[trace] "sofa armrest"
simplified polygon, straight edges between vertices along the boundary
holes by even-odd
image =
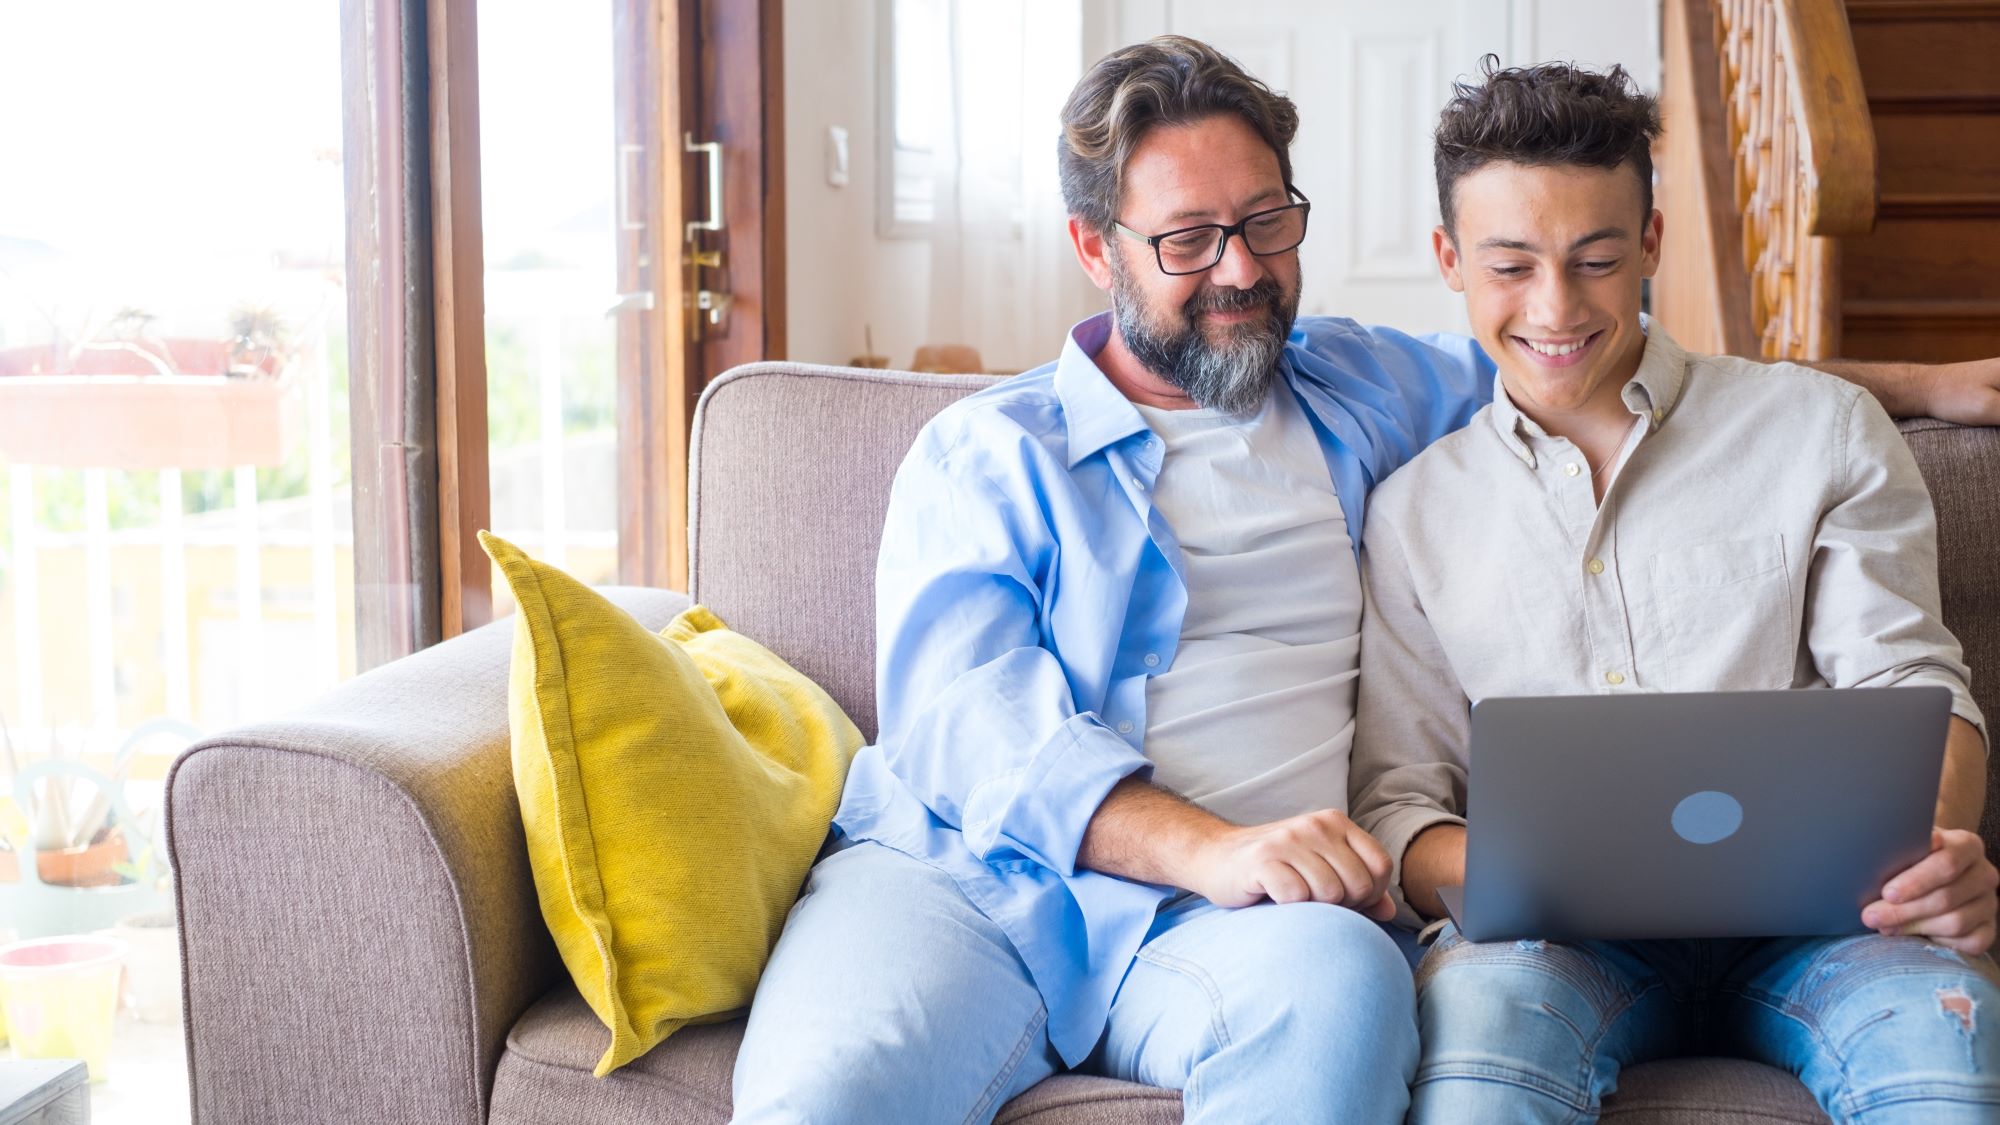
[[[167,839],[175,871],[183,959],[190,1092],[197,1122],[343,1121],[483,1123],[495,1067],[510,1025],[563,971],[539,914],[513,786],[507,723],[507,672],[514,622],[509,618],[360,676],[299,713],[203,741],[181,756],[169,777]],[[602,591],[652,629],[662,626],[688,602],[684,595],[637,587]]]

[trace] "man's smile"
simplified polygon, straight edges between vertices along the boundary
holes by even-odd
[[[1582,363],[1605,333],[1601,330],[1586,336],[1559,338],[1535,339],[1514,335],[1509,338],[1533,362],[1543,367],[1562,368]]]
[[[1269,315],[1268,306],[1260,304],[1226,308],[1210,308],[1202,310],[1198,315],[1205,319],[1225,323],[1236,323]]]

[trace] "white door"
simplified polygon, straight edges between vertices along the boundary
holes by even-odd
[[[1429,139],[1453,81],[1476,72],[1478,57],[1487,52],[1510,55],[1509,4],[1486,0],[1258,0],[1175,0],[1165,5],[1163,30],[1204,40],[1227,53],[1299,106],[1300,126],[1292,154],[1295,184],[1314,204],[1303,251],[1303,313],[1340,315],[1417,332],[1465,329],[1462,300],[1440,281],[1429,243],[1438,215]]]

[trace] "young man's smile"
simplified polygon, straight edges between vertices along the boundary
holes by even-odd
[[[1526,350],[1531,361],[1546,367],[1557,368],[1572,367],[1589,359],[1589,350],[1603,338],[1605,332],[1599,331],[1588,335],[1563,339],[1530,338],[1519,336],[1509,338]]]

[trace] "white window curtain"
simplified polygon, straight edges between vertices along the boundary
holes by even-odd
[[[978,348],[989,370],[1020,370],[1053,358],[1072,323],[1105,307],[1106,301],[1077,266],[1068,238],[1056,162],[1061,107],[1083,70],[1081,0],[942,0],[943,19],[937,20],[938,84],[933,147],[934,208],[929,230],[932,281],[928,322],[929,343],[966,343]]]

